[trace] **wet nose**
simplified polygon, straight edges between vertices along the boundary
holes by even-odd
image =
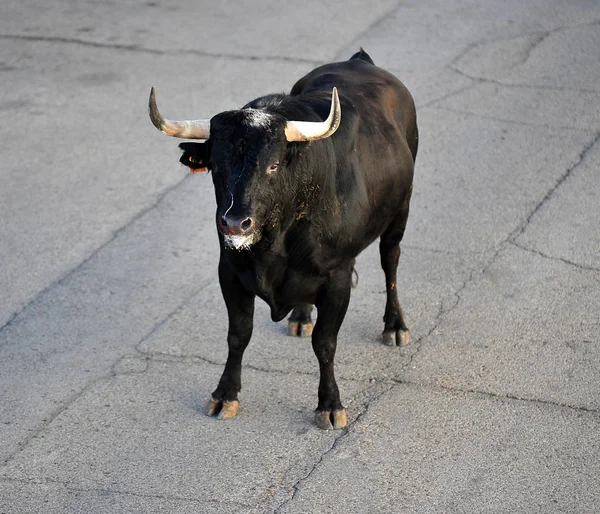
[[[246,235],[250,234],[253,230],[255,225],[254,220],[250,217],[235,217],[223,215],[220,222],[223,233],[230,235]]]

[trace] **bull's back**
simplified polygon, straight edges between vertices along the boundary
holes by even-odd
[[[342,113],[341,125],[331,138],[335,149],[337,164],[337,196],[341,204],[341,221],[335,246],[355,245],[347,250],[357,254],[381,234],[407,204],[410,196],[417,145],[417,129],[414,102],[407,88],[392,74],[362,59],[352,59],[348,61],[326,65],[316,69],[298,81],[290,94],[312,101],[318,114],[324,119],[328,114],[331,90],[334,86],[338,88]]]
[[[350,127],[348,117],[359,116],[363,124],[377,126],[377,121],[382,117],[395,125],[409,143],[417,137],[416,116],[413,98],[402,82],[392,74],[359,57],[351,60],[324,65],[315,69],[298,81],[291,90],[291,95],[309,98],[322,97],[326,101],[327,110],[322,114],[328,114],[332,88],[337,86],[342,104],[342,134],[344,126]]]

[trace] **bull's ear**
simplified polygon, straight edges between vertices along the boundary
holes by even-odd
[[[193,143],[187,142],[185,143],[181,143],[179,146],[183,153],[180,159],[180,163],[190,168],[190,172],[203,172],[207,170],[207,164],[209,160],[209,154],[210,150],[208,142],[202,143]]]

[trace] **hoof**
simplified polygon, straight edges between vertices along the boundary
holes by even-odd
[[[409,344],[410,339],[410,335],[409,330],[399,330],[397,331],[384,331],[382,335],[382,341],[385,345],[390,346],[405,346]]]
[[[299,326],[299,322],[295,322],[290,321],[289,323],[288,321],[288,335],[291,336],[297,336],[298,334]]]
[[[311,322],[307,322],[305,323],[301,323],[300,328],[300,337],[311,337],[313,332],[313,323]]]
[[[207,404],[206,408],[206,412],[208,416],[214,416],[219,420],[223,420],[230,419],[236,416],[238,411],[239,405],[239,400],[227,401],[216,400],[212,397]]]
[[[308,337],[312,336],[313,328],[313,323],[309,321],[307,322],[290,321],[288,324],[288,335],[291,336]]]
[[[315,420],[316,424],[320,429],[327,430],[334,430],[341,429],[345,427],[347,422],[346,411],[343,407],[342,409],[333,411],[316,411],[315,416]]]

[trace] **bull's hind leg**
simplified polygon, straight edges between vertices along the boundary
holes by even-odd
[[[313,322],[311,318],[311,313],[313,308],[311,304],[300,304],[294,308],[288,320],[288,335],[292,336],[311,337],[313,330]]]
[[[329,282],[317,297],[316,305],[318,312],[318,317],[312,337],[312,345],[319,363],[320,376],[318,392],[318,405],[315,415],[315,420],[318,427],[326,430],[343,428],[346,424],[346,411],[341,403],[339,391],[334,374],[334,359],[336,350],[338,333],[348,308],[350,296],[352,266],[348,269],[340,269],[331,274]]]
[[[385,275],[387,299],[384,317],[384,330],[382,336],[383,343],[389,346],[403,346],[409,344],[409,331],[405,323],[402,309],[399,302],[397,292],[397,270],[400,253],[400,245],[406,226],[409,210],[407,201],[404,208],[381,236],[380,247],[381,265]]]

